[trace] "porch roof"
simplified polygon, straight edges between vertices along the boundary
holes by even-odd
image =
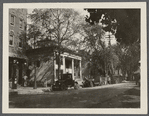
[[[26,51],[26,55],[30,58],[31,58],[35,57],[37,60],[37,57],[42,56],[49,56],[53,54],[53,53],[57,51],[57,46],[48,46],[50,47],[45,47],[33,49],[30,49]],[[77,53],[76,52],[76,51],[68,49],[69,48],[62,48],[62,52],[65,54],[68,53],[67,56],[68,54],[72,56],[76,56],[81,57],[81,54]]]

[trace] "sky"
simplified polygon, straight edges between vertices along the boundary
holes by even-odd
[[[89,15],[89,13],[83,9],[73,9],[77,11],[82,15],[85,15],[83,16]],[[33,9],[28,9],[28,14],[32,13]]]
[[[86,10],[82,9],[73,9],[80,13],[80,15],[84,16],[84,18],[87,14],[89,17],[89,14]],[[33,10],[34,9],[28,9],[28,14],[31,14]],[[29,24],[30,22],[29,18],[28,20],[27,20]]]

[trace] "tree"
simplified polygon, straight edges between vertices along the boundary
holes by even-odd
[[[140,19],[140,10],[138,9],[86,9],[90,14],[91,15],[86,17],[86,22],[88,22],[92,25],[94,25],[97,23],[101,23],[103,26],[103,30],[108,31],[114,34],[117,40],[117,41],[121,44],[116,47],[115,52],[117,55],[120,61],[118,67],[120,67],[122,69],[124,76],[127,72],[129,78],[131,79],[133,73],[136,68],[138,68],[138,63],[140,60]]]
[[[135,42],[139,40],[140,42],[140,9],[86,9],[90,14],[91,15],[86,17],[86,21],[93,25],[94,24],[100,22],[104,25],[103,29],[106,31],[112,30],[111,31],[112,33],[115,32],[114,30],[116,30],[116,33],[115,35],[117,39],[117,41],[121,43],[121,44],[125,44],[130,45]]]
[[[128,76],[128,80],[131,80],[132,78],[133,72],[137,71],[140,65],[139,63],[140,59],[140,46],[139,42],[136,42],[134,43],[130,46],[123,45],[119,44],[116,46],[115,46],[114,50],[115,48],[115,52],[119,58],[119,62],[120,61],[118,65],[119,68],[121,69],[124,76],[127,74]]]
[[[54,43],[57,47],[56,46],[56,51],[58,54],[58,78],[59,80],[60,66],[60,55],[63,51],[63,48],[66,47],[65,44],[67,42],[74,39],[76,34],[79,32],[80,26],[79,22],[81,22],[82,18],[80,18],[79,13],[75,11],[72,9],[34,9],[32,14],[29,15],[29,17],[34,26],[38,27],[38,31],[39,29],[41,33],[41,35],[36,38],[37,47],[46,47],[51,45],[51,42],[55,42]]]
[[[94,25],[90,25],[88,22],[86,25],[83,25],[84,29],[84,31],[86,35],[84,39],[85,45],[86,45],[85,49],[89,51],[90,55],[90,59],[92,59],[92,62],[91,69],[96,70],[95,73],[100,72],[101,75],[111,74],[111,77],[114,73],[114,69],[115,70],[118,64],[119,60],[118,56],[116,54],[114,49],[111,45],[107,47],[104,40],[105,31],[102,28],[102,26],[96,23]]]
[[[37,39],[41,34],[40,29],[39,31],[38,27],[33,24],[32,24],[30,25],[29,26],[27,32],[27,40],[32,38],[33,40],[31,43],[30,47],[34,49],[36,49],[37,45],[36,46],[37,40]],[[34,61],[34,71],[35,69],[34,76],[34,87],[32,88],[36,89],[37,88],[36,79],[36,61]]]
[[[105,45],[103,41],[102,41],[104,34],[104,32],[102,28],[99,24],[91,25],[88,23],[84,23],[82,26],[83,33],[81,33],[83,37],[84,37],[82,42],[84,46],[84,49],[88,54],[86,58],[86,59],[88,63],[87,68],[89,69],[90,73],[90,75],[97,75],[97,73],[104,74],[104,71],[103,70],[105,66],[105,59],[103,58],[103,54],[101,54],[104,49],[105,49]]]
[[[103,31],[101,26],[97,24],[93,25],[88,24],[90,23],[86,23],[82,25],[83,33],[81,33],[83,37],[84,37],[82,41],[85,46],[85,49],[90,52],[90,54],[95,51],[100,51],[98,50],[104,49],[105,46],[103,41],[102,40],[102,39],[104,35],[104,31]]]

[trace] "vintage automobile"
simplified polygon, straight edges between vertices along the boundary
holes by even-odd
[[[91,87],[104,85],[109,84],[111,84],[111,77],[107,76],[95,76],[97,77],[92,77],[88,78],[86,77],[84,78],[83,87]]]
[[[60,77],[62,78],[57,80],[57,82],[56,80],[52,86],[52,90],[67,90],[69,86],[70,87],[75,87],[78,83],[72,79],[72,74],[70,74],[66,73],[68,74],[64,74]]]
[[[83,87],[93,87],[94,85],[94,79],[92,78],[85,78],[87,77],[84,78]]]

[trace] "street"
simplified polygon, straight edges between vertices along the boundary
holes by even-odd
[[[106,85],[93,87],[83,88],[77,90],[71,89],[64,91],[59,91],[47,92],[46,94],[42,94],[18,95],[14,95],[9,97],[9,107],[12,108],[140,108],[140,87],[136,86],[135,83],[136,82],[125,82],[123,83],[116,84],[110,85]]]

